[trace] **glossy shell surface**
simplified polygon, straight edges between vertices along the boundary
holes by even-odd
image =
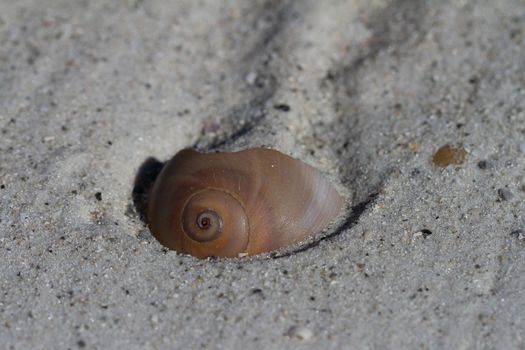
[[[338,214],[344,202],[332,184],[317,169],[275,150],[256,148],[233,153],[217,153],[207,154],[188,149],[177,153],[165,166],[156,180],[151,193],[148,210],[148,219],[151,231],[162,244],[171,249],[203,258],[211,256],[222,257],[235,257],[241,255],[253,255],[289,246],[322,231]]]

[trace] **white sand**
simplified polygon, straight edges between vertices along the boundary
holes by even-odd
[[[522,0],[474,1],[229,1],[138,1],[0,0],[0,347],[8,349],[198,349],[295,349],[387,348],[398,349],[508,349],[525,347],[525,71],[525,5]],[[202,261],[165,250],[149,233],[135,210],[132,198],[133,182],[142,163],[150,156],[165,160],[179,150],[196,144],[199,148],[233,150],[262,145],[276,147],[321,169],[351,195],[353,206],[379,195],[346,228],[306,250],[281,258]],[[448,143],[464,147],[470,153],[464,166],[439,168],[430,163],[435,150]]]

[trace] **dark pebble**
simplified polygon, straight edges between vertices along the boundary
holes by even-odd
[[[478,168],[484,170],[485,168],[486,170],[488,166],[488,162],[484,160],[482,160],[477,163]]]
[[[285,112],[287,112],[291,110],[290,106],[286,104],[278,104],[273,107],[277,110],[279,110]]]
[[[525,240],[525,231],[521,229],[518,229],[513,231],[509,234],[513,237],[515,237],[519,240]]]
[[[500,201],[506,201],[511,199],[512,197],[512,193],[507,189],[503,189],[501,188],[497,190],[498,197]]]

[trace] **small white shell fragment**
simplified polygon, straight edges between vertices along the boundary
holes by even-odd
[[[313,332],[308,328],[304,326],[295,325],[290,328],[285,334],[285,336],[298,341],[308,341],[312,339],[313,337]]]
[[[257,73],[253,71],[252,71],[248,73],[245,78],[247,84],[252,85],[254,84],[257,78]]]

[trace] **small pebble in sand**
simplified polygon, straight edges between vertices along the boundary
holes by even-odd
[[[507,189],[501,188],[497,190],[498,200],[498,202],[510,200],[512,197],[512,193]]]
[[[421,237],[426,238],[432,234],[432,231],[431,231],[427,229],[423,229],[413,234],[414,238]]]
[[[309,328],[302,326],[295,325],[290,328],[285,334],[285,336],[298,341],[308,341],[312,339],[313,337],[313,333]]]
[[[421,149],[421,145],[418,143],[409,143],[408,146],[408,148],[414,152],[419,152]]]
[[[478,168],[484,170],[488,168],[488,162],[486,160],[482,160],[477,163]]]
[[[257,73],[252,71],[248,73],[245,78],[247,84],[252,85],[256,82],[257,77]]]
[[[511,232],[511,236],[515,237],[519,240],[521,241],[525,241],[525,231],[520,229],[518,229]]]
[[[441,167],[446,167],[450,165],[460,165],[464,163],[466,159],[467,153],[465,149],[459,147],[455,147],[451,145],[443,145],[434,155],[432,161],[434,165]]]
[[[277,104],[273,107],[277,110],[285,112],[289,112],[291,109],[289,105],[282,103],[278,104]]]

